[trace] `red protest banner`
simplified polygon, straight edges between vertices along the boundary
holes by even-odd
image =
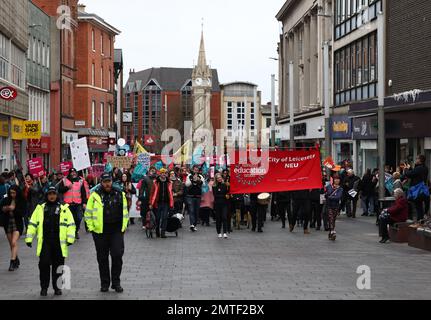
[[[320,154],[319,150],[312,150],[310,151],[303,150],[299,151],[271,151],[263,158],[263,164],[253,164],[249,161],[244,164],[231,164],[231,177],[230,181],[232,194],[255,193],[267,193],[289,191],[293,191],[322,188],[322,175],[320,161]],[[239,159],[239,153],[236,153],[235,159]],[[264,162],[267,156],[268,161]]]
[[[35,158],[27,161],[27,165],[29,170],[29,173],[34,177],[41,177],[46,174],[45,173],[43,162],[43,159],[41,158]]]
[[[73,168],[73,163],[71,162],[64,162],[60,163],[60,172],[62,172],[65,176],[69,175],[69,170]]]
[[[105,171],[105,165],[101,164],[98,164],[94,165],[88,169],[88,173],[93,176],[99,178],[100,178]]]

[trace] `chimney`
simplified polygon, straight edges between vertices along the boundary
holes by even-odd
[[[86,12],[85,7],[86,9],[86,5],[82,4],[78,4],[78,12],[83,13],[85,13]]]

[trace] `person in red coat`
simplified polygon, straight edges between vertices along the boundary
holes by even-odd
[[[159,239],[160,236],[160,230],[161,232],[161,238],[166,238],[166,232],[168,216],[169,211],[174,208],[173,187],[172,182],[167,179],[167,171],[164,167],[160,171],[160,176],[156,180],[153,185],[150,198],[150,202],[149,209],[152,210],[154,209],[156,214],[156,234]]]
[[[382,237],[381,243],[386,243],[389,239],[388,227],[395,223],[399,223],[404,222],[408,219],[408,202],[402,189],[397,189],[394,191],[395,203],[392,207],[385,210],[380,217],[380,230]]]

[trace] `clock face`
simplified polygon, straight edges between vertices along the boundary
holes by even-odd
[[[128,122],[128,123],[132,122],[133,115],[131,115],[133,114],[129,112],[125,112],[124,114],[123,112],[123,122]]]
[[[199,86],[203,84],[203,79],[201,78],[197,78],[195,81],[198,86],[199,84]]]

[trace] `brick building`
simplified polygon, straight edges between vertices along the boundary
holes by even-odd
[[[132,146],[135,140],[143,143],[144,135],[155,135],[158,141],[157,146],[152,147],[148,147],[148,150],[156,153],[160,152],[163,145],[160,141],[161,134],[165,128],[176,128],[184,135],[184,121],[193,121],[193,109],[194,105],[192,76],[193,68],[152,68],[138,72],[131,71],[124,92],[125,97],[124,101],[122,135]],[[212,74],[211,107],[211,122],[214,130],[221,129],[221,114],[220,110],[221,102],[221,96],[217,70],[213,69]]]
[[[78,132],[75,128],[74,123],[74,99],[75,95],[74,86],[74,80],[76,76],[75,53],[78,7],[78,0],[33,0],[33,3],[51,17],[51,53],[50,57],[51,77],[50,111],[51,125],[51,150],[50,154],[51,160],[51,167],[56,168],[62,160],[70,158],[68,144],[70,140],[78,138]]]
[[[114,57],[114,48],[115,36],[119,35],[120,31],[109,24],[98,15],[85,12],[85,5],[79,5],[78,10],[78,24],[76,52],[76,67],[75,98],[74,102],[75,106],[75,126],[79,131],[79,137],[87,137],[90,154],[93,162],[100,162],[103,158],[103,153],[108,151],[110,143],[110,137],[116,137],[114,125],[114,118],[116,102],[114,95],[115,78]]]

